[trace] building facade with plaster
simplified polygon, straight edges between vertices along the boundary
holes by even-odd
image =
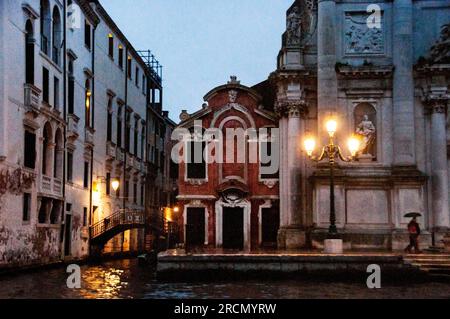
[[[162,120],[162,128],[170,122],[167,113],[162,113],[162,82],[159,64],[148,51],[136,51],[98,1],[74,0],[33,0],[22,2],[0,1],[0,131],[0,268],[50,263],[65,260],[83,259],[95,252],[111,253],[143,250],[145,241],[145,218],[148,212],[146,197],[154,188],[147,179],[150,144],[149,122],[150,114],[157,114]],[[157,174],[163,175],[164,171],[157,167]],[[118,182],[117,192],[113,188],[114,182]],[[159,149],[166,153],[171,150]]]
[[[275,119],[272,124],[279,128],[280,144],[279,178],[274,180],[273,197],[279,208],[278,248],[322,248],[330,222],[329,164],[317,164],[310,160],[303,148],[304,137],[315,136],[318,148],[329,142],[324,122],[331,117],[337,120],[338,128],[335,138],[345,154],[347,137],[355,135],[360,137],[363,145],[352,163],[339,162],[335,178],[336,223],[346,249],[382,249],[395,250],[405,248],[408,241],[406,212],[421,212],[419,221],[423,229],[421,240],[423,246],[443,247],[450,224],[449,204],[448,113],[450,74],[449,32],[450,0],[425,1],[401,0],[376,1],[341,0],[296,0],[286,13],[286,31],[282,36],[282,48],[278,56],[277,69],[263,82],[250,89],[268,97],[261,106]],[[213,247],[223,247],[221,238],[243,233],[244,238],[257,238],[265,236],[261,223],[270,212],[262,211],[262,217],[251,219],[251,227],[245,214],[243,223],[235,220],[236,229],[230,230],[216,221],[226,214],[222,208],[223,197],[218,186],[213,193],[202,184],[220,184],[222,180],[203,176],[202,182],[191,185],[185,174],[185,168],[180,165],[180,201],[192,211],[196,208],[206,210],[205,218],[189,221],[189,212],[185,208],[184,225],[196,227],[207,224],[204,244]],[[204,109],[194,114],[182,114],[182,126],[208,112],[210,117],[219,116],[220,108],[214,97],[206,95]],[[239,195],[236,202],[248,202],[253,194],[240,191],[252,187],[252,183],[230,175],[224,178],[241,186],[230,186],[230,192]],[[242,105],[235,122],[246,121],[257,105]],[[261,243],[255,240],[244,248],[259,248]],[[249,168],[249,175],[256,174],[258,167]],[[218,169],[215,164],[209,164],[207,171]],[[203,129],[208,129],[211,122],[205,121]],[[223,94],[233,89],[225,86]],[[227,101],[222,101],[222,108],[227,108]]]

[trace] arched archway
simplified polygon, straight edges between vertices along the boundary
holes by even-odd
[[[62,26],[60,12],[57,6],[55,6],[53,10],[52,21],[52,59],[55,63],[59,65],[60,59],[60,53],[62,34]]]
[[[54,144],[53,143],[53,137],[51,123],[47,122],[44,127],[43,133],[42,164],[42,173],[45,175],[49,176],[50,173],[51,175],[52,159],[52,152]]]
[[[25,27],[25,63],[25,82],[28,84],[34,84],[34,32],[33,25],[31,21],[32,20],[27,20]]]

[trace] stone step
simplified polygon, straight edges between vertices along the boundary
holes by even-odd
[[[421,270],[430,274],[442,275],[446,275],[450,276],[450,268],[430,268],[426,267],[428,268],[421,268]]]
[[[414,264],[412,263],[419,264],[439,264],[446,265],[450,264],[450,261],[448,260],[428,260],[424,259],[426,260],[405,260],[405,264],[406,263]]]

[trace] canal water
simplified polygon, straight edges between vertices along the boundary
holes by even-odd
[[[178,299],[207,298],[254,299],[279,298],[294,299],[336,298],[443,298],[450,299],[450,281],[386,283],[382,281],[382,288],[375,290],[368,289],[365,282],[331,281],[290,279],[270,280],[265,279],[224,282],[166,282],[157,280],[153,272],[147,267],[140,266],[135,258],[105,262],[101,264],[81,266],[82,274],[82,289],[68,289],[66,283],[67,275],[64,268],[59,268],[28,273],[0,277],[0,299],[20,298],[47,299],[76,299],[80,298],[121,299],[164,299],[169,298]]]

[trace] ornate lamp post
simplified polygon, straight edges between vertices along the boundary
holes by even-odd
[[[334,138],[338,125],[336,120],[331,119],[326,122],[326,128],[329,135],[329,143],[323,147],[320,156],[317,157],[313,155],[314,150],[316,146],[316,140],[311,136],[307,137],[304,142],[305,149],[309,158],[317,163],[327,159],[330,167],[330,224],[327,239],[330,240],[338,240],[338,233],[336,225],[335,197],[334,190],[334,170],[337,158],[345,162],[353,162],[360,147],[360,140],[355,136],[351,136],[348,141],[348,147],[352,156],[345,157],[342,152],[340,147],[334,143]],[[338,252],[342,251],[342,240],[340,246]],[[324,245],[327,246],[327,240]],[[325,247],[325,251],[327,251],[327,247]]]

